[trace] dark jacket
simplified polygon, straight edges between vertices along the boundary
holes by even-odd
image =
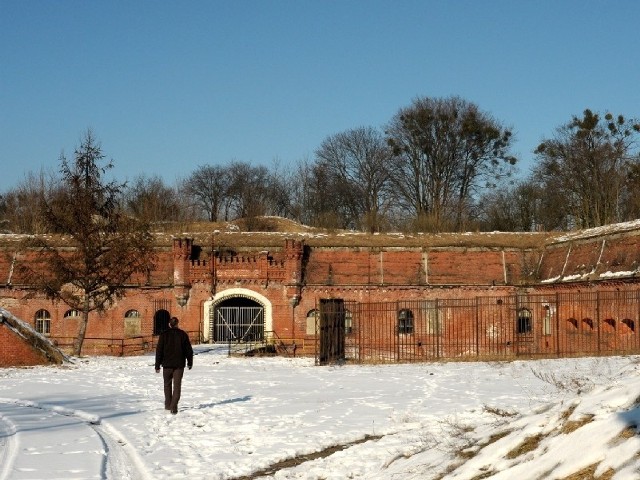
[[[155,368],[159,369],[161,365],[166,368],[184,368],[186,364],[190,369],[193,364],[193,350],[188,335],[181,329],[174,327],[167,330],[162,333],[159,338],[156,350],[155,364]]]

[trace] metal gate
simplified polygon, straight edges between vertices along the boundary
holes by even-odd
[[[319,304],[319,314],[316,318],[316,332],[318,332],[319,344],[317,350],[316,362],[320,365],[324,365],[332,363],[341,362],[345,360],[346,311],[344,299],[320,299]]]
[[[264,309],[261,307],[217,307],[213,309],[212,314],[213,318],[211,322],[212,331],[211,336],[214,342],[255,342],[264,340],[265,327],[264,322]]]

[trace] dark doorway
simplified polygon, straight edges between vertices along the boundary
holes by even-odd
[[[320,299],[319,310],[319,325],[316,327],[319,334],[319,340],[318,363],[322,365],[344,361],[345,357],[345,311],[344,300],[340,299]]]
[[[154,327],[153,334],[157,336],[169,328],[170,313],[166,310],[162,309],[155,312],[154,318]]]

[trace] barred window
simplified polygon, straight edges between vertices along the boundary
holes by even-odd
[[[351,311],[347,309],[345,309],[345,334],[351,334],[353,331],[353,317]]]
[[[414,330],[414,316],[412,311],[408,309],[402,309],[398,311],[398,334],[412,334]]]
[[[520,334],[530,333],[532,330],[531,311],[525,308],[519,310],[518,314],[517,323],[517,333]]]

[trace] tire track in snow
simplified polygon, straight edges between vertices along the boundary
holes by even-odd
[[[99,425],[90,425],[101,438],[105,445],[106,457],[105,474],[104,478],[111,480],[152,480],[153,478],[149,473],[136,451],[125,438],[121,435],[119,431],[107,423],[102,423]]]
[[[0,480],[8,480],[18,451],[18,441],[15,435],[16,431],[15,425],[7,418],[1,415],[0,416]]]
[[[0,403],[12,404],[24,408],[38,409],[56,414],[75,418],[81,421],[94,432],[102,444],[105,452],[100,471],[101,478],[105,480],[153,480],[136,451],[119,431],[109,424],[103,422],[99,416],[78,410],[73,410],[58,406],[48,405],[21,399],[0,398]],[[0,447],[4,446],[2,442],[6,439],[5,445],[0,452],[0,480],[7,480],[18,453],[17,442],[14,437],[18,427],[7,418],[0,415]]]

